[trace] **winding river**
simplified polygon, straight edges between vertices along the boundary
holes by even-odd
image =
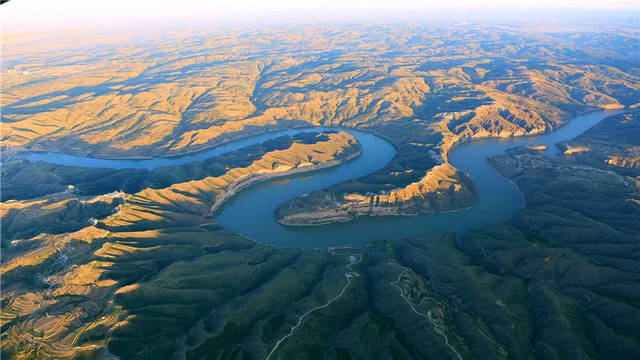
[[[131,168],[152,168],[176,165],[201,160],[280,136],[309,131],[321,131],[330,129],[347,131],[359,140],[363,147],[363,154],[350,162],[328,169],[271,180],[251,186],[233,197],[218,210],[216,220],[224,227],[266,244],[311,248],[323,248],[339,245],[353,245],[358,246],[370,241],[414,235],[452,232],[458,234],[474,229],[507,221],[524,206],[523,195],[513,183],[500,175],[486,163],[486,158],[502,154],[509,148],[526,145],[544,145],[548,147],[546,156],[557,156],[556,143],[572,139],[607,117],[620,111],[600,111],[578,116],[556,131],[537,136],[501,139],[495,138],[474,141],[457,146],[449,156],[452,165],[469,174],[478,187],[480,195],[479,202],[471,208],[454,212],[405,217],[390,216],[380,217],[363,217],[351,222],[312,227],[289,227],[278,224],[272,216],[276,208],[289,199],[376,171],[388,163],[396,153],[391,144],[373,134],[352,129],[334,128],[310,128],[294,129],[255,136],[232,142],[199,153],[173,158],[159,158],[140,160],[112,160],[37,152],[24,153],[21,157],[33,161],[43,161],[65,165],[92,167]]]

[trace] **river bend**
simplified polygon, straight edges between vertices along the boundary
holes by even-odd
[[[485,160],[489,157],[503,154],[507,149],[527,145],[544,145],[548,147],[546,156],[557,156],[556,143],[573,139],[603,119],[620,111],[600,111],[578,116],[562,127],[550,133],[528,137],[482,139],[466,143],[455,148],[448,156],[453,166],[469,174],[477,186],[480,194],[478,204],[468,209],[445,213],[410,216],[361,217],[351,222],[311,227],[294,227],[284,226],[276,222],[273,215],[278,206],[299,195],[317,190],[371,173],[385,166],[395,155],[395,148],[385,140],[368,132],[341,128],[309,128],[293,129],[254,136],[225,144],[198,153],[172,158],[158,158],[139,160],[118,160],[73,156],[53,153],[33,152],[24,153],[19,157],[34,161],[43,161],[64,165],[91,167],[128,168],[153,168],[179,165],[193,161],[199,161],[283,135],[289,135],[309,131],[344,130],[351,134],[362,144],[363,152],[361,156],[351,161],[332,168],[274,179],[252,186],[235,195],[217,211],[216,220],[224,227],[266,244],[311,248],[323,248],[339,245],[361,245],[369,241],[398,238],[404,236],[453,232],[459,234],[471,230],[507,221],[523,207],[523,195],[513,183],[496,172]]]

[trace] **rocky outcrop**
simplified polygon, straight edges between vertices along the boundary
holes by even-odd
[[[280,207],[276,212],[276,220],[281,224],[293,226],[308,226],[350,221],[361,216],[415,215],[451,211],[471,206],[477,199],[477,191],[469,176],[460,172],[448,163],[437,166],[427,172],[422,179],[403,188],[380,194],[346,194],[340,195],[325,191],[316,192],[293,200]]]
[[[605,166],[612,168],[624,169],[630,174],[640,174],[640,130],[640,109],[634,108],[623,113],[612,116],[599,123],[574,140],[558,144],[566,157],[596,166]]]
[[[362,154],[361,148],[344,157],[339,158],[318,163],[305,162],[294,166],[288,165],[280,166],[270,171],[265,171],[254,173],[250,173],[244,176],[223,188],[220,192],[217,193],[215,202],[211,209],[212,214],[228,199],[243,189],[253,184],[273,178],[287,176],[299,173],[313,171],[332,167],[354,159]]]

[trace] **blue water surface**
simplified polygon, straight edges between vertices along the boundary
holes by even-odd
[[[502,154],[510,148],[527,145],[547,145],[546,156],[558,156],[556,143],[572,139],[607,117],[617,113],[616,111],[601,111],[578,116],[564,126],[552,132],[537,136],[527,137],[484,139],[463,144],[454,149],[448,157],[452,165],[469,174],[477,186],[480,194],[478,203],[469,209],[445,213],[411,216],[363,217],[350,222],[311,227],[291,227],[278,224],[273,217],[275,209],[285,202],[298,196],[371,173],[385,166],[397,153],[389,142],[373,134],[352,129],[336,128],[302,128],[264,134],[235,141],[201,152],[180,157],[133,160],[100,159],[41,152],[22,153],[23,158],[33,161],[44,161],[64,165],[91,167],[128,168],[152,168],[177,165],[202,160],[280,136],[312,131],[343,130],[356,137],[363,147],[363,154],[354,160],[336,167],[305,174],[298,174],[257,184],[238,193],[217,211],[216,220],[224,227],[266,244],[307,248],[323,248],[339,245],[352,245],[359,246],[367,242],[416,235],[446,233],[460,234],[467,231],[508,221],[523,207],[524,201],[523,195],[511,181],[503,177],[487,164],[486,158]]]

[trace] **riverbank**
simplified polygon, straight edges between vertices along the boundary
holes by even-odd
[[[284,204],[275,211],[275,218],[278,223],[289,226],[317,226],[337,222],[347,222],[362,216],[414,216],[423,214],[453,211],[463,208],[467,208],[477,201],[478,195],[477,190],[468,175],[461,173],[448,163],[438,165],[431,170],[419,181],[401,189],[391,191],[387,194],[364,195],[356,194],[349,194],[339,200],[334,193],[325,191],[307,195],[298,199],[292,200]]]
[[[348,178],[341,172],[354,170],[350,166],[360,166],[360,160],[336,168],[326,173],[317,173],[309,179],[297,180],[297,175],[285,186],[269,180],[237,195],[230,206],[226,206],[217,214],[216,219],[224,227],[265,243],[281,246],[312,248],[349,244],[359,246],[369,241],[411,236],[421,234],[464,233],[468,231],[508,221],[523,207],[523,194],[512,182],[499,174],[487,163],[486,158],[502,154],[509,148],[538,144],[547,145],[551,152],[556,142],[576,137],[594,124],[615,112],[604,111],[579,116],[558,130],[543,135],[469,142],[457,147],[451,155],[451,165],[470,176],[478,190],[479,200],[472,206],[462,206],[460,210],[412,216],[385,215],[374,217],[363,216],[348,222],[336,222],[320,226],[288,226],[278,223],[272,215],[285,202],[298,196],[309,196],[316,191]],[[379,163],[372,154],[367,155],[373,144],[358,138],[363,144],[364,157],[370,158],[371,170],[361,168],[353,172],[353,178],[363,173],[371,173],[374,165]],[[250,211],[255,214],[251,228],[247,227],[242,215]],[[343,213],[336,220],[344,219]]]
[[[468,142],[456,147],[450,155],[450,164],[468,175],[478,189],[479,200],[471,205],[457,207],[458,211],[447,212],[442,206],[437,213],[412,216],[398,216],[386,209],[381,209],[377,217],[362,216],[350,222],[338,222],[322,226],[284,226],[275,221],[274,212],[285,202],[300,195],[309,194],[374,172],[385,166],[396,154],[395,149],[391,143],[371,133],[345,129],[362,144],[362,154],[357,159],[325,168],[305,169],[305,172],[315,170],[313,176],[297,172],[290,172],[279,176],[288,176],[287,184],[275,181],[273,177],[262,177],[233,188],[222,196],[222,201],[214,207],[216,221],[223,227],[263,243],[280,246],[312,248],[346,244],[361,245],[367,241],[419,234],[438,234],[452,231],[461,234],[469,230],[507,221],[523,207],[522,192],[507,179],[501,176],[486,163],[486,158],[504,153],[509,148],[540,143],[549,145],[547,153],[552,151],[556,142],[574,138],[599,121],[615,112],[605,111],[582,115],[554,131],[542,135],[500,139],[487,139]],[[419,212],[407,207],[403,214],[412,215]],[[205,210],[209,214],[215,199],[211,199]],[[283,133],[276,133],[269,136],[274,137]],[[247,214],[253,215],[248,220]]]
[[[460,210],[471,207],[478,202],[478,193],[473,179],[450,165],[450,155],[461,145],[479,141],[507,141],[511,139],[534,138],[544,136],[561,130],[576,118],[596,113],[592,108],[569,119],[562,119],[557,127],[531,130],[525,133],[511,133],[507,135],[470,137],[470,138],[459,137],[447,144],[446,138],[442,146],[444,163],[452,168],[445,175],[441,170],[442,165],[438,165],[428,171],[424,177],[408,186],[385,193],[376,194],[362,193],[335,194],[330,191],[324,191],[291,200],[277,208],[274,215],[277,222],[287,226],[316,226],[349,222],[359,217],[368,216],[374,217],[385,216],[412,216]],[[600,111],[613,111],[608,109]]]
[[[362,154],[362,148],[356,152],[345,157],[345,158],[327,161],[319,164],[302,164],[298,167],[283,171],[264,173],[255,173],[249,174],[235,182],[230,184],[221,192],[217,194],[215,202],[211,207],[211,216],[215,215],[216,210],[221,207],[224,203],[236,194],[246,188],[257,183],[269,180],[293,175],[301,173],[306,173],[323,169],[326,169],[337,166],[354,159],[358,157]]]

